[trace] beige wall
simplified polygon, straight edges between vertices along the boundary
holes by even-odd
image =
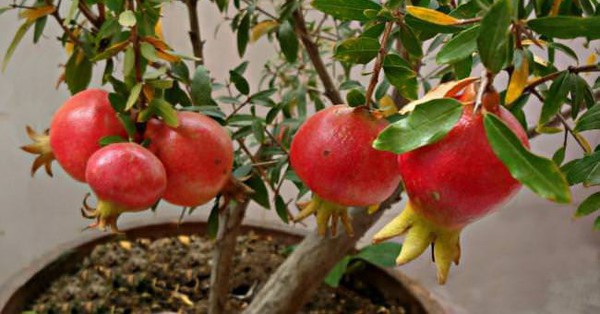
[[[417,261],[400,269],[432,288],[434,292],[457,305],[457,311],[465,310],[475,313],[600,313],[600,272],[600,234],[591,232],[592,218],[586,218],[575,221],[571,219],[575,206],[592,191],[575,190],[575,201],[573,205],[561,206],[540,199],[524,188],[514,200],[497,213],[468,228],[463,235],[463,257],[460,266],[453,269],[448,284],[442,288],[435,284],[434,265],[429,261],[427,252]],[[50,20],[48,30],[39,45],[33,46],[30,33],[24,40],[5,73],[0,75],[0,204],[0,284],[13,274],[57,245],[79,237],[89,237],[97,231],[80,232],[88,222],[80,217],[79,208],[83,196],[88,190],[85,186],[70,179],[55,165],[55,179],[48,178],[40,171],[33,180],[29,176],[29,168],[33,158],[17,148],[28,141],[23,128],[27,123],[38,129],[47,127],[51,115],[68,96],[65,86],[54,90],[54,84],[60,73],[59,64],[65,62],[65,54],[53,38],[57,33],[57,24]],[[204,38],[208,40],[206,48],[206,61],[214,76],[221,81],[228,76],[228,70],[240,62],[228,24],[222,25],[217,37],[213,37],[213,29],[219,21],[219,12],[207,1],[203,1],[200,8]],[[182,5],[178,2],[166,9],[165,32],[166,38],[177,50],[189,52],[187,33],[187,17]],[[14,13],[5,13],[0,19],[0,49],[3,54],[19,24]],[[263,38],[256,44],[250,46],[246,56],[250,61],[263,60],[273,55],[274,51]],[[561,139],[561,135],[535,140],[532,145],[534,151],[547,156],[553,153]],[[252,221],[264,224],[280,224],[275,214],[258,208],[252,208],[249,216]],[[150,222],[158,220],[151,212],[122,218],[122,224],[141,220]],[[179,214],[177,209],[162,205],[156,216],[174,220]],[[247,79],[257,82],[261,68],[258,61],[248,70]],[[400,205],[385,214],[388,218],[400,212]],[[588,136],[593,145],[600,144],[600,136]],[[578,148],[571,143],[568,156],[575,156]],[[206,217],[207,211],[198,210],[194,216]],[[533,110],[540,105],[530,104]],[[98,86],[96,77],[92,84]]]

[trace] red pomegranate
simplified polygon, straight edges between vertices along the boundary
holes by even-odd
[[[104,147],[93,154],[89,159],[86,170],[86,178],[87,182],[98,198],[97,209],[89,208],[84,200],[82,212],[87,218],[94,218],[98,221],[91,226],[103,229],[108,226],[114,231],[118,231],[116,221],[119,215],[125,212],[135,212],[144,210],[150,207],[160,199],[166,189],[167,183],[166,172],[160,160],[148,150],[135,143],[118,143]]]
[[[151,142],[149,148],[163,163],[167,172],[168,182],[166,191],[163,198],[173,204],[192,207],[201,205],[209,201],[219,193],[230,177],[233,165],[233,145],[230,137],[226,129],[212,119],[202,114],[191,112],[178,112],[179,127],[173,128],[156,119],[149,121],[145,135]]]
[[[434,259],[438,269],[438,280],[442,285],[446,281],[451,261],[458,263],[460,255],[459,235],[462,228],[471,222],[487,214],[509,199],[521,186],[519,182],[513,178],[504,164],[497,158],[488,141],[483,123],[484,114],[480,111],[473,113],[473,96],[472,87],[468,87],[464,94],[455,97],[465,104],[463,115],[457,124],[444,138],[437,142],[397,156],[399,168],[409,200],[408,204],[402,214],[392,221],[373,238],[377,242],[408,232],[401,253],[397,260],[398,264],[404,264],[419,256],[430,244],[434,242]],[[487,91],[483,98],[483,111],[498,116],[514,132],[524,145],[528,147],[527,135],[519,123],[510,112],[499,105],[499,95],[494,91]]]
[[[329,219],[332,218],[332,235],[336,230],[337,218],[341,218],[349,235],[353,232],[346,211],[346,206],[368,206],[380,203],[392,194],[398,186],[400,179],[394,154],[373,149],[371,145],[381,130],[389,124],[386,120],[376,118],[364,107],[352,108],[345,105],[336,105],[321,111],[312,116],[303,124],[294,137],[291,145],[290,158],[291,165],[296,173],[313,193],[313,201],[300,206],[304,208],[295,220],[300,220],[316,212],[319,231],[322,235],[326,232]]]
[[[28,126],[27,131],[34,143],[23,147],[25,151],[40,155],[34,162],[32,168],[32,176],[39,167],[44,166],[48,174],[52,176],[51,162],[55,159],[70,176],[79,181],[85,182],[85,174],[86,164],[91,155],[100,148],[99,140],[107,136],[118,136],[127,137],[127,133],[118,119],[114,110],[111,106],[106,91],[98,89],[88,89],[71,97],[55,114],[51,124],[49,133],[38,134]]]

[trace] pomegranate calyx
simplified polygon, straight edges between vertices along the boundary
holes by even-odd
[[[85,228],[84,230],[91,229],[98,229],[104,231],[109,227],[113,233],[122,233],[117,226],[118,217],[124,212],[128,211],[126,207],[115,203],[99,199],[96,208],[91,207],[87,203],[88,198],[90,197],[90,193],[87,193],[82,203],[81,213],[84,218],[91,219],[95,219],[96,221]]]
[[[341,221],[347,235],[352,237],[354,233],[350,217],[346,206],[339,205],[325,200],[313,193],[313,197],[309,202],[296,203],[301,210],[299,214],[293,220],[295,223],[303,220],[312,214],[316,214],[317,218],[317,228],[319,235],[324,236],[326,235],[328,229],[330,229],[331,236],[333,237],[337,235],[337,231],[338,221]]]
[[[431,243],[433,251],[433,259],[436,265],[438,283],[442,285],[446,282],[452,261],[458,266],[461,252],[460,245],[460,234],[463,228],[455,229],[451,229],[435,224],[420,214],[413,208],[414,204],[409,201],[403,212],[389,223],[373,237],[373,242],[378,243],[391,238],[405,234],[406,236],[400,253],[396,260],[397,265],[403,265],[413,260],[421,255]]]
[[[32,143],[21,147],[21,149],[29,153],[39,155],[34,161],[32,165],[31,172],[31,176],[34,176],[35,172],[40,168],[44,166],[46,172],[51,178],[53,175],[51,167],[52,162],[55,158],[50,145],[49,131],[48,129],[41,133],[36,132],[31,126],[26,126],[26,130],[28,137],[34,142]]]

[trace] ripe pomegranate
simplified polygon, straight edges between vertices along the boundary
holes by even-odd
[[[108,226],[114,231],[119,232],[116,223],[118,216],[125,212],[137,212],[149,208],[161,198],[167,186],[167,178],[165,169],[160,160],[148,150],[135,143],[117,143],[105,147],[97,151],[90,157],[86,169],[86,180],[98,198],[97,209],[90,208],[84,200],[83,215],[88,218],[96,218],[97,222],[89,226],[104,229]]]
[[[127,137],[127,133],[118,119],[114,110],[111,106],[106,91],[98,89],[87,89],[69,98],[55,114],[51,124],[49,133],[38,134],[31,128],[27,126],[27,134],[35,142],[21,149],[34,154],[39,154],[32,166],[32,176],[39,167],[44,166],[48,174],[52,177],[51,162],[55,159],[70,176],[79,181],[85,182],[85,172],[87,161],[93,153],[100,149],[99,140],[107,136],[118,136]]]
[[[497,158],[488,141],[483,123],[484,112],[496,114],[515,133],[524,145],[528,147],[528,141],[526,133],[511,113],[499,105],[499,96],[494,90],[486,91],[483,98],[483,109],[473,113],[475,92],[473,86],[468,86],[463,94],[454,97],[464,103],[464,111],[462,117],[450,132],[440,141],[411,151],[398,156],[398,165],[409,199],[407,206],[401,214],[374,236],[374,242],[379,242],[395,236],[407,233],[402,250],[397,260],[397,264],[404,264],[416,258],[433,242],[434,258],[438,273],[438,281],[441,285],[446,281],[451,262],[458,264],[460,253],[459,235],[462,229],[468,224],[489,213],[511,197],[521,186],[519,182],[513,178],[504,164]]]
[[[397,172],[396,156],[392,153],[374,150],[371,145],[380,131],[388,125],[387,120],[375,118],[365,107],[352,108],[345,105],[337,105],[318,112],[305,122],[294,137],[291,145],[290,156],[291,165],[296,173],[313,192],[313,200],[299,206],[303,209],[295,220],[300,221],[316,211],[317,215],[318,231],[322,236],[326,233],[329,220],[331,219],[332,235],[336,234],[337,220],[341,219],[348,234],[352,234],[352,227],[346,210],[346,206],[368,206],[380,203],[392,194],[400,182],[400,178]]]
[[[145,135],[145,138],[151,141],[149,148],[163,163],[167,172],[168,182],[166,191],[163,198],[173,204],[192,207],[202,205],[216,196],[228,181],[233,167],[233,145],[227,130],[212,119],[202,114],[191,112],[178,112],[179,127],[173,128],[156,119],[149,121]]]

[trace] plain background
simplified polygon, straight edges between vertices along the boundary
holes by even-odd
[[[460,266],[452,268],[448,284],[442,287],[435,283],[435,268],[428,251],[416,261],[399,269],[419,281],[452,306],[459,313],[600,313],[600,233],[592,231],[593,216],[575,220],[571,218],[577,205],[594,191],[575,188],[573,205],[559,205],[543,200],[524,188],[516,197],[496,213],[467,228],[462,235],[463,254]],[[31,33],[27,35],[17,51],[6,72],[0,75],[0,217],[0,284],[33,261],[60,244],[82,237],[92,237],[97,231],[80,232],[88,222],[80,217],[79,208],[83,196],[88,190],[86,186],[69,179],[55,163],[55,178],[50,179],[41,171],[32,179],[28,174],[33,157],[17,149],[28,141],[23,127],[28,124],[39,130],[46,128],[53,113],[68,97],[67,87],[53,88],[61,72],[60,65],[66,62],[66,54],[54,38],[59,32],[55,21],[49,20],[45,36],[37,46],[32,45]],[[213,4],[203,0],[199,8],[203,35],[207,42],[205,50],[206,64],[216,79],[222,81],[228,77],[228,70],[240,63],[234,38]],[[183,4],[177,2],[166,7],[164,29],[167,40],[176,50],[189,53],[187,15]],[[262,62],[276,53],[265,38],[250,46],[244,59],[254,61],[245,77],[255,84],[260,76]],[[177,219],[180,209],[162,205],[156,215],[149,212],[137,215],[125,215],[120,222],[124,226],[133,221],[153,222],[159,219]],[[13,12],[0,16],[0,51],[4,52],[20,23]],[[532,142],[532,151],[550,157],[559,145],[563,135],[539,137]],[[252,222],[265,225],[282,225],[274,212],[252,206],[248,215]],[[371,234],[402,209],[403,203],[389,210]],[[600,144],[600,135],[587,132],[586,136],[593,146]],[[580,154],[575,143],[569,143],[568,159]],[[207,210],[198,210],[193,216],[202,218],[207,216]],[[539,111],[539,104],[532,102],[527,106],[534,112]],[[571,45],[586,57],[588,52],[578,45]],[[506,86],[505,77],[499,77],[498,86]],[[96,76],[91,85],[98,88],[99,82]],[[216,36],[214,30],[219,23],[223,23]],[[370,236],[366,236],[361,243],[368,243]],[[564,68],[568,59],[558,66]],[[315,225],[310,220],[308,229]]]

